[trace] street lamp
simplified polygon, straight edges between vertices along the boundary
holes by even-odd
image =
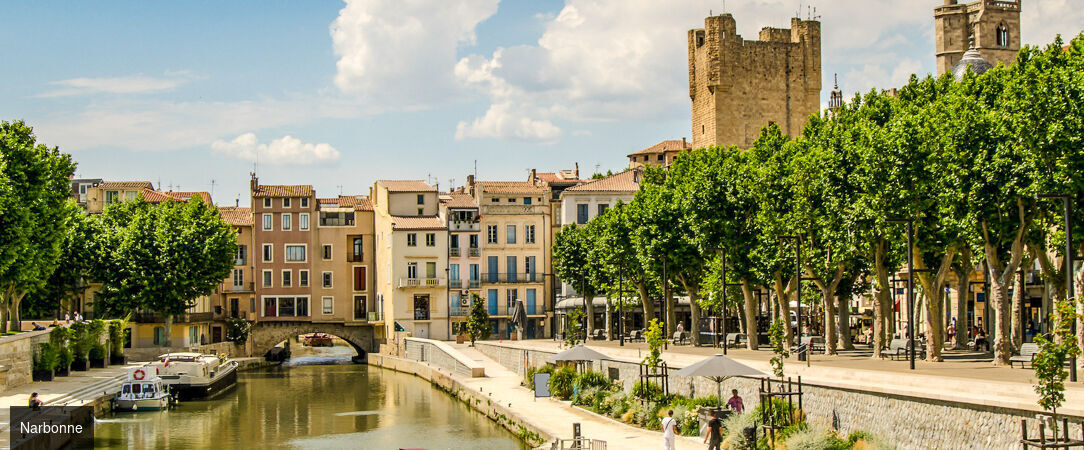
[[[796,297],[797,309],[796,316],[797,320],[796,327],[796,337],[800,345],[802,326],[802,321],[801,284],[802,278],[800,246],[801,248],[801,239],[800,235],[786,235],[778,237],[781,239],[794,239],[796,243],[795,251],[796,259],[796,269],[795,273],[796,281]],[[789,328],[789,316],[785,319],[788,323],[787,325]],[[808,356],[808,348],[807,350],[807,358]]]
[[[620,346],[624,346],[625,339],[624,338],[624,299],[623,301],[624,292],[623,287],[624,275],[623,269],[619,278],[618,310],[618,321],[619,319],[618,329]]]
[[[662,282],[663,284],[662,289],[663,297],[661,301],[661,318],[664,341],[664,350],[668,349],[668,339],[666,339],[667,329],[667,324],[666,305],[669,298],[669,290],[667,273],[668,267],[668,262],[664,257],[663,261]]]
[[[1075,300],[1075,295],[1073,281],[1073,262],[1074,254],[1072,244],[1072,202],[1074,198],[1065,194],[1054,194],[1052,195],[1040,195],[1039,198],[1059,198],[1063,200],[1065,234],[1066,240],[1065,257],[1066,299],[1071,302]],[[1070,381],[1077,382],[1077,365],[1076,356],[1070,358]],[[1074,315],[1071,326],[1075,337],[1077,332],[1076,327],[1076,319]]]
[[[915,334],[913,318],[914,318],[914,285],[913,248],[913,219],[886,219],[886,223],[905,223],[907,236],[907,266],[908,270],[907,289],[908,312],[907,327],[908,348],[910,369],[915,370]]]

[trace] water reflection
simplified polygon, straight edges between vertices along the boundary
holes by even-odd
[[[315,365],[295,360],[288,366],[240,373],[237,387],[213,400],[184,402],[175,409],[162,412],[122,413],[100,419],[95,428],[96,448],[257,448],[261,446],[304,448],[368,448],[377,449],[416,448],[439,449],[523,449],[528,448],[513,435],[419,378],[379,368],[353,364]]]

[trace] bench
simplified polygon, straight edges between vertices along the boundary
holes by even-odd
[[[909,348],[910,341],[906,339],[893,339],[890,343],[887,353],[893,360],[905,360],[910,357]],[[924,346],[915,346],[916,355],[921,359],[925,359],[926,355]],[[885,354],[883,351],[882,358]]]
[[[627,341],[632,342],[640,341],[644,340],[640,330],[633,330],[629,332],[626,338]]]
[[[724,340],[724,345],[728,347],[732,346],[735,347],[739,345],[743,335],[740,333],[727,333]]]
[[[672,341],[674,345],[678,345],[688,343],[688,338],[684,331],[678,331],[674,333]]]
[[[595,329],[592,338],[596,340],[603,340],[606,338],[604,332],[604,330],[600,328],[601,329]]]
[[[809,352],[823,351],[824,346],[824,342],[823,337],[819,336],[806,336],[800,338],[799,343],[806,346]]]
[[[1010,357],[1010,367],[1014,367],[1015,363],[1020,363],[1022,369],[1027,364],[1032,364],[1036,355],[1041,351],[1036,343],[1023,343],[1019,350],[1019,355]]]

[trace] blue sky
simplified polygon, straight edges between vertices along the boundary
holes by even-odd
[[[480,179],[523,179],[530,168],[552,172],[579,163],[582,174],[625,167],[625,154],[661,141],[689,135],[685,34],[689,28],[702,27],[704,15],[722,10],[724,1],[593,0],[354,0],[290,2],[109,2],[105,4],[22,2],[8,4],[0,21],[0,58],[9,63],[0,74],[0,119],[24,119],[34,126],[40,141],[74,154],[80,177],[147,180],[180,190],[212,190],[218,204],[247,203],[247,181],[258,154],[260,181],[272,184],[313,184],[320,196],[366,192],[374,180],[384,178],[430,179],[446,189],[453,178],[459,186],[477,162]],[[822,18],[823,94],[825,101],[835,72],[845,93],[897,86],[913,74],[934,71],[932,8],[943,0],[804,0],[802,16],[811,3]],[[1046,44],[1057,34],[1074,35],[1084,28],[1084,14],[1065,0],[1024,1],[1022,40],[1027,44]],[[785,27],[800,5],[798,0],[730,0],[725,3],[746,39],[753,39],[761,26]]]

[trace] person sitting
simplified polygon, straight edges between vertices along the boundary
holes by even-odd
[[[984,348],[988,353],[990,349],[989,343],[986,338],[986,334],[984,330],[980,328],[977,332],[975,340],[975,348],[976,352],[979,348]]]
[[[33,328],[33,331],[41,331],[46,329],[45,327],[41,325],[36,323],[37,322],[32,322],[31,324]]]
[[[50,326],[51,327],[56,327],[60,325],[57,319],[54,319],[54,320]]]
[[[732,397],[728,400],[726,405],[728,409],[729,409],[736,414],[741,414],[744,410],[743,400],[738,394],[737,389],[732,389]]]
[[[37,392],[33,392],[28,402],[28,406],[34,410],[38,410],[44,404],[39,398]]]

